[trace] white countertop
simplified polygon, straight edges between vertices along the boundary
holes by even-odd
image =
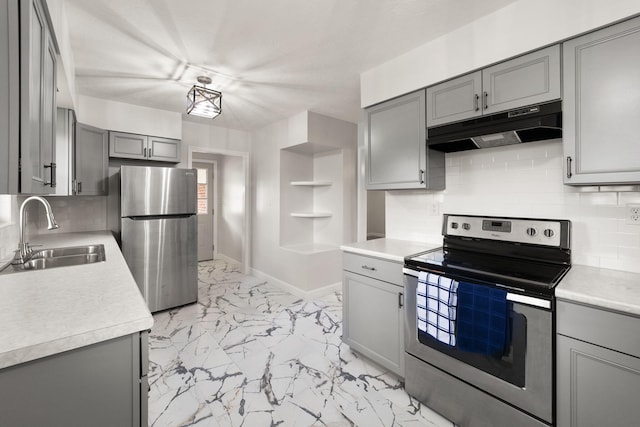
[[[376,257],[398,262],[404,262],[404,257],[440,247],[442,243],[426,243],[402,240],[381,238],[367,241],[341,245],[340,249],[344,251],[363,255]]]
[[[153,319],[111,232],[101,232],[45,234],[37,236],[30,243],[42,244],[48,248],[94,244],[104,244],[106,261],[90,264],[0,275],[0,368],[6,367],[148,329],[153,325]]]
[[[636,273],[578,265],[573,265],[571,269],[556,288],[556,295],[557,299],[580,303],[608,309],[640,317],[640,274]]]

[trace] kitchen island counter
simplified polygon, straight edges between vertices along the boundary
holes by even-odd
[[[59,353],[149,329],[153,324],[153,318],[110,231],[95,232],[42,234],[30,239],[32,244],[42,244],[44,248],[64,247],[94,244],[104,244],[106,261],[91,264],[54,268],[0,275],[0,369]]]
[[[640,274],[630,272],[578,265],[574,265],[556,288],[556,297],[560,300],[584,304],[615,311],[634,316],[640,316]]]

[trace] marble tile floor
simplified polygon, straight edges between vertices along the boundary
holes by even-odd
[[[311,301],[303,300],[257,278],[240,273],[238,265],[218,260],[199,263],[199,299],[197,303],[154,315],[155,323],[150,335],[149,398],[149,425],[154,427],[175,426],[423,426],[452,427],[451,423],[407,395],[399,378],[351,351],[341,340],[341,295],[337,293]]]

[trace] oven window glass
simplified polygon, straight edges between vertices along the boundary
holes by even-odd
[[[423,344],[483,371],[519,387],[524,387],[525,383],[526,330],[527,321],[525,316],[513,310],[513,305],[510,301],[509,306],[510,317],[509,317],[511,336],[509,349],[501,357],[497,357],[462,351],[457,348],[442,343],[426,333],[418,329],[417,332],[418,340]]]

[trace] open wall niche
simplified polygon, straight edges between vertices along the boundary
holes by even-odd
[[[289,119],[289,139],[280,149],[280,246],[284,249],[302,254],[311,254],[339,250],[339,245],[355,240],[354,220],[353,216],[355,196],[355,171],[356,125],[313,113],[307,112]]]

